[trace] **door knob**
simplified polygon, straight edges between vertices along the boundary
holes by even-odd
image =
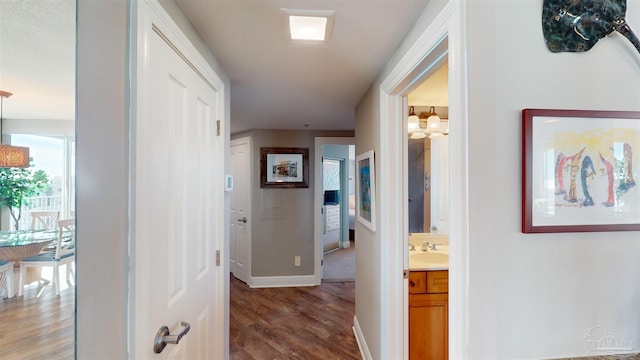
[[[245,217],[241,218],[243,219],[239,219],[236,221],[240,222],[247,223],[247,218]]]
[[[178,344],[181,338],[189,332],[190,328],[190,324],[183,321],[181,321],[182,331],[177,335],[171,335],[167,326],[162,326],[158,331],[154,339],[154,348],[153,346],[154,353],[160,353],[163,351],[167,344]]]

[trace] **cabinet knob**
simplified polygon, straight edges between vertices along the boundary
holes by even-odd
[[[416,285],[414,281],[413,280],[409,280],[409,283],[410,287],[415,287]]]

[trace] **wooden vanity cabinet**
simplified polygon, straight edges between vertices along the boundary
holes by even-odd
[[[431,360],[448,359],[448,270],[438,270],[436,271],[412,271],[409,275],[409,360]]]

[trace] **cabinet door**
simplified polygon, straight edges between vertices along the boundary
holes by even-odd
[[[426,359],[433,360],[443,359],[444,360],[448,358],[448,294],[417,294],[410,295],[409,314],[409,356],[410,360]]]

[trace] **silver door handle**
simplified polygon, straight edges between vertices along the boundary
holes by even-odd
[[[154,353],[160,353],[163,351],[167,344],[178,344],[181,338],[189,332],[190,328],[190,324],[183,321],[181,321],[182,331],[177,335],[171,335],[168,326],[162,326],[158,331],[154,339],[154,348],[153,346]]]
[[[241,218],[243,219],[239,219],[236,221],[240,222],[247,223],[247,218],[245,217]]]

